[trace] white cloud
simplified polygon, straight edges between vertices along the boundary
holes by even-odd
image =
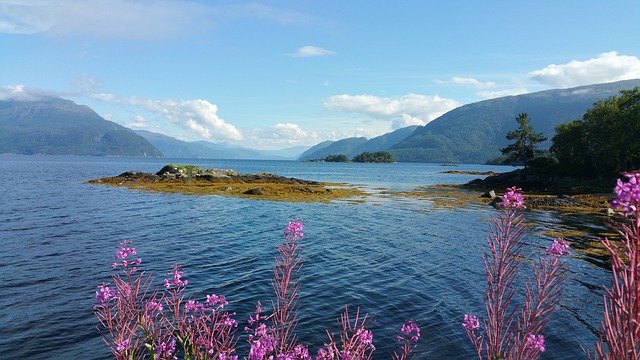
[[[640,58],[633,56],[619,55],[616,51],[606,53],[602,53],[598,57],[583,61],[573,60],[565,64],[551,64],[542,69],[533,71],[528,74],[529,77],[545,85],[553,87],[566,88],[576,86],[593,84],[640,78]]]
[[[102,38],[149,40],[165,39],[200,30],[209,26],[211,9],[204,5],[191,1],[164,0],[160,1],[104,0],[79,1],[68,0],[25,0],[0,4],[0,32],[18,34],[29,34],[42,33],[60,36],[75,35]]]
[[[469,85],[474,87],[478,89],[485,89],[492,88],[496,85],[495,82],[488,81],[484,82],[482,82],[474,78],[464,77],[454,77],[450,80],[455,84],[464,85]]]
[[[425,125],[425,121],[419,118],[406,114],[402,114],[402,117],[398,119],[394,119],[392,122],[392,129],[398,129],[409,126],[416,125],[421,125],[419,126]]]
[[[132,124],[131,122],[128,127],[134,129],[143,129],[148,127],[147,122],[147,120],[141,115],[138,115],[134,116]]]
[[[72,81],[74,86],[79,89],[86,93],[94,91],[103,86],[100,82],[86,74],[76,78]]]
[[[299,58],[316,57],[320,57],[327,56],[335,54],[335,52],[320,47],[312,46],[304,46],[300,48],[295,52],[289,56]]]
[[[479,91],[475,94],[485,99],[489,99],[507,96],[512,96],[516,95],[525,94],[529,92],[525,87],[518,87],[514,88],[499,90],[489,90]]]
[[[56,95],[55,93],[39,89],[31,88],[25,86],[21,84],[16,84],[14,85],[8,85],[0,87],[0,100],[25,101],[31,101],[55,97]]]
[[[201,138],[208,139],[238,141],[243,139],[242,133],[234,126],[226,122],[217,115],[218,110],[217,106],[206,100],[199,99],[193,100],[176,100],[172,99],[158,100],[143,99],[136,97],[120,97],[107,93],[90,95],[94,99],[111,103],[127,105],[141,108],[156,114],[161,115],[164,119],[185,129]]]
[[[317,132],[302,129],[298,124],[288,123],[278,123],[272,126],[256,128],[250,130],[247,134],[248,142],[259,148],[266,149],[280,149],[295,146],[309,146],[314,145],[320,141],[319,136]]]
[[[392,125],[394,128],[404,123],[410,123],[415,124],[419,122],[427,123],[450,110],[454,109],[460,105],[456,100],[443,98],[437,95],[433,96],[413,94],[409,94],[398,98],[384,98],[371,95],[338,95],[332,96],[325,101],[324,105],[327,109],[334,110],[339,110],[348,112],[361,113],[374,118],[392,121]]]

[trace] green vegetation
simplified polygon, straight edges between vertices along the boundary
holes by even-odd
[[[346,155],[342,154],[335,154],[333,155],[329,155],[324,158],[323,161],[328,162],[349,162],[349,160]]]
[[[506,147],[499,150],[505,157],[505,163],[510,164],[517,164],[522,163],[526,169],[528,162],[535,157],[537,144],[546,140],[542,133],[535,133],[531,124],[527,113],[522,113],[515,119],[518,123],[518,129],[507,133],[506,139],[514,141]]]
[[[622,90],[628,90],[640,85],[640,80],[629,80],[617,82],[584,86],[576,88],[551,90],[514,96],[509,96],[463,105],[418,128],[398,144],[386,149],[377,149],[392,152],[399,162],[483,163],[500,155],[500,149],[506,147],[511,142],[504,137],[508,132],[516,129],[517,125],[513,119],[522,113],[528,113],[533,129],[550,139],[554,136],[556,125],[581,117],[595,102],[606,99]],[[547,148],[552,144],[550,140],[540,144],[541,149]]]
[[[586,176],[614,176],[621,172],[640,168],[640,88],[637,87],[631,90],[624,90],[618,95],[596,103],[583,115],[582,119],[556,126],[556,134],[552,140],[551,152],[558,161],[558,171],[569,175]]]
[[[396,162],[395,158],[391,153],[384,151],[378,152],[364,152],[355,156],[353,159],[354,162],[363,162],[384,163],[391,163]]]

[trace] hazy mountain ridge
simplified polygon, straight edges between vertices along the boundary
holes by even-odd
[[[384,151],[403,140],[413,132],[419,126],[410,126],[370,139],[362,137],[356,138],[349,138],[336,141],[329,141],[323,142],[311,148],[301,155],[298,159],[302,161],[306,160],[321,159],[329,155],[336,155],[343,154],[350,158],[355,156],[364,152],[371,152]]]
[[[258,160],[293,160],[307,147],[292,148],[270,151],[257,150],[225,144],[213,143],[206,141],[184,141],[168,136],[144,130],[136,130],[135,132],[146,139],[163,153],[166,157],[177,158],[196,158],[219,159],[235,159]]]
[[[85,155],[138,156],[162,157],[162,153],[146,140],[136,134],[131,130],[113,122],[104,119],[87,106],[77,104],[69,100],[52,97],[35,100],[0,100],[0,153],[11,154]]]
[[[524,112],[528,113],[534,131],[541,132],[550,140],[555,133],[555,126],[579,118],[596,102],[614,96],[621,90],[633,88],[640,85],[640,79],[601,84],[597,84],[566,89],[550,90],[526,94],[492,99],[464,105],[448,112],[424,126],[420,127],[405,139],[389,149],[399,161],[483,163],[500,155],[499,149],[507,145],[506,133],[515,129],[517,125],[515,119],[517,115]],[[551,141],[547,140],[541,147],[548,147]]]

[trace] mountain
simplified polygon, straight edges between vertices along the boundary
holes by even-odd
[[[262,152],[268,155],[276,157],[283,158],[289,160],[295,160],[310,147],[308,146],[297,146],[278,150],[262,150]]]
[[[448,112],[427,124],[418,128],[405,139],[389,149],[395,156],[397,161],[483,163],[500,155],[499,149],[507,145],[506,133],[517,128],[516,117],[521,113],[528,113],[534,131],[543,133],[549,140],[541,145],[541,148],[548,147],[558,124],[581,118],[585,111],[598,101],[614,96],[621,90],[633,88],[640,85],[640,79],[590,85],[567,89],[552,90],[487,100],[462,106]]]
[[[325,142],[321,143],[313,147],[301,155],[298,160],[302,161],[306,160],[321,159],[329,155],[334,155],[343,154],[350,158],[351,153],[368,141],[368,139],[364,137],[352,137],[328,143],[326,146],[322,146],[314,151],[310,151],[318,146],[327,143]]]
[[[363,152],[374,152],[386,150],[403,140],[412,133],[419,126],[410,126],[370,139],[364,137],[343,139],[338,141],[326,141],[318,144],[303,153],[298,159],[302,161],[316,159],[322,159],[329,155],[345,154],[349,159]]]
[[[283,158],[272,156],[265,154],[258,150],[225,144],[213,143],[205,141],[198,141],[194,143],[196,143],[204,145],[210,149],[215,151],[219,154],[218,159],[236,159],[259,160],[283,160]]]
[[[87,106],[79,105],[71,101],[55,97],[48,97],[35,100],[0,100],[0,153],[21,154],[82,155],[141,156],[161,157],[162,153],[142,137],[137,135],[131,130],[110,121],[104,119]]]
[[[294,148],[272,151],[263,151],[224,144],[213,143],[205,141],[197,141],[189,142],[176,139],[172,137],[144,130],[137,130],[136,133],[146,139],[163,153],[166,157],[177,158],[195,158],[218,159],[240,159],[263,160],[294,160],[307,147],[298,148]]]

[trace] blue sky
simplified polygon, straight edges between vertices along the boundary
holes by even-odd
[[[184,139],[234,143],[261,149],[277,149],[354,136],[373,137],[407,125],[423,124],[460,105],[494,97],[640,77],[640,1],[343,1],[246,1],[0,0],[0,98],[31,98],[50,93],[89,106],[108,119],[134,129],[144,129]]]

